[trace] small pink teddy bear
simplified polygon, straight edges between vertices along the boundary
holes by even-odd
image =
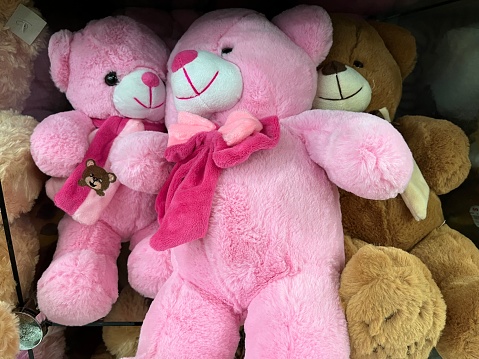
[[[37,294],[39,309],[52,321],[67,325],[83,325],[101,318],[109,312],[118,295],[118,271],[116,263],[122,241],[129,240],[131,248],[154,233],[158,226],[154,207],[155,193],[166,178],[171,166],[164,160],[154,177],[141,181],[142,172],[135,175],[143,184],[140,191],[125,185],[117,176],[135,165],[124,160],[111,167],[111,156],[118,140],[128,135],[135,139],[130,145],[140,147],[145,138],[155,133],[155,143],[159,149],[166,146],[167,136],[164,130],[166,64],[169,52],[164,42],[145,26],[126,16],[114,16],[89,22],[83,30],[73,33],[65,29],[52,35],[48,50],[51,63],[51,75],[57,87],[65,93],[74,110],[51,115],[37,126],[31,138],[31,153],[38,167],[51,178],[46,185],[47,193],[66,214],[59,224],[59,238],[53,260],[38,282]],[[171,274],[169,252],[156,253],[153,265],[156,280],[164,280]],[[132,263],[131,276],[135,277],[135,263]],[[155,159],[156,165],[163,160]]]

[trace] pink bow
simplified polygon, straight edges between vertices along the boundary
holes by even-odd
[[[217,129],[223,136],[223,138],[228,146],[232,146],[239,143],[252,134],[256,132],[260,132],[263,128],[261,122],[247,111],[233,111],[228,117],[224,125]],[[178,112],[178,122],[169,126],[168,131],[168,147],[178,144],[186,143],[192,137],[198,133],[212,131],[216,129],[216,125],[209,120],[193,113],[185,112]]]

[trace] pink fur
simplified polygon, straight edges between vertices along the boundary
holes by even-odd
[[[166,148],[168,139],[167,134],[161,134],[149,132],[138,132],[127,136],[125,139],[120,139],[112,149],[110,157],[112,170],[118,177],[123,184],[136,191],[145,192],[153,194],[158,193],[161,186],[165,181],[168,174],[173,164],[164,161],[163,157],[156,155],[163,153]],[[150,150],[149,145],[155,149],[154,153],[149,153]],[[127,163],[125,161],[125,153],[129,154]]]
[[[65,94],[76,110],[51,115],[37,126],[31,138],[31,149],[34,160],[41,170],[53,177],[48,188],[49,196],[54,196],[64,181],[77,167],[85,162],[84,156],[97,132],[95,124],[112,116],[141,119],[147,122],[164,122],[164,82],[169,51],[166,46],[152,31],[128,17],[118,16],[92,21],[81,31],[66,36],[64,32],[53,35],[50,43],[51,69],[54,82]],[[166,177],[169,167],[164,160],[155,159],[155,172],[148,178],[150,182],[139,191],[126,186],[121,179],[136,176],[134,162],[124,162],[122,154],[128,151],[128,147],[115,148],[123,134],[113,140],[111,152],[115,170],[119,172],[117,179],[118,187],[111,200],[95,223],[90,225],[80,224],[67,215],[59,223],[59,238],[53,260],[38,282],[37,296],[39,308],[50,320],[66,325],[83,325],[107,315],[118,296],[118,274],[117,263],[121,242],[130,240],[132,249],[143,240],[147,240],[156,226],[156,214],[154,209],[155,191]],[[156,260],[154,270],[163,269],[167,274],[170,270],[169,257],[163,255],[150,256],[151,260]],[[166,135],[158,131],[159,137],[154,142],[156,147],[166,146]],[[107,83],[106,78],[114,70],[118,83]],[[142,136],[148,137],[150,132],[133,133],[140,144]],[[150,109],[139,105],[137,98],[152,104]],[[133,266],[133,270],[138,267],[144,272],[154,267]],[[97,195],[92,189],[89,194]]]
[[[128,257],[128,281],[133,288],[142,295],[149,298],[154,298],[162,286],[172,273],[171,256],[170,251],[156,252],[149,244],[149,237],[148,237],[137,245]]]
[[[34,160],[39,169],[50,176],[59,177],[65,177],[69,175],[82,160],[86,152],[89,145],[88,136],[94,129],[91,119],[81,111],[70,111],[51,115],[46,118],[36,129],[31,137],[31,152]]]
[[[65,29],[57,32],[52,35],[49,41],[48,52],[50,60],[50,72],[53,80],[60,91],[65,92],[67,89],[69,78],[70,67],[69,60],[69,53],[71,50],[71,42],[73,38],[73,35],[71,31]]]
[[[305,112],[298,116],[289,118],[284,121],[294,132],[303,137],[311,159],[327,170],[329,179],[338,186],[365,198],[379,200],[395,197],[403,191],[412,174],[410,165],[411,153],[409,149],[404,146],[404,142],[390,123],[383,121],[376,121],[369,114],[359,117],[352,112],[337,112],[322,110],[314,110]]]
[[[326,56],[331,33],[322,9],[300,7],[280,14],[281,28],[291,29],[288,19],[305,31],[306,39],[295,36],[289,37],[260,14],[244,9],[214,11],[198,19],[178,42],[169,59],[170,67],[177,53],[186,50],[198,50],[198,58],[183,67],[184,71],[168,72],[166,122],[170,129],[178,120],[177,105],[190,112],[208,118],[218,126],[224,125],[230,114],[236,111],[247,111],[257,118],[279,116],[281,124],[281,138],[275,148],[255,152],[247,161],[222,171],[215,189],[208,230],[204,237],[171,249],[173,273],[155,297],[142,326],[136,359],[185,358],[223,359],[232,357],[238,343],[238,328],[244,322],[246,333],[246,358],[279,359],[344,359],[349,358],[349,343],[346,322],[338,294],[339,277],[344,265],[344,253],[338,185],[359,194],[375,198],[393,196],[404,188],[412,172],[412,157],[400,134],[382,120],[366,114],[310,110],[315,92],[317,60]],[[228,67],[222,61],[231,62],[240,69],[243,88],[239,94],[225,93],[225,87],[216,82],[198,99],[186,103],[176,99],[188,92],[188,83],[183,74],[188,72],[192,85],[202,76]],[[310,56],[314,42],[321,48],[314,56]],[[192,193],[192,206],[201,195]],[[322,14],[319,22],[314,14]],[[229,102],[217,102],[218,97]],[[233,50],[224,53],[225,47]]]
[[[273,23],[277,26],[284,32],[310,56],[315,63],[320,63],[324,60],[332,45],[332,24],[328,14],[325,10],[319,7],[313,7],[305,5],[299,5],[289,11],[290,12],[280,14],[274,18]]]

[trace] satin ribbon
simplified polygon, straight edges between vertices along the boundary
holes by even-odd
[[[263,128],[262,123],[247,111],[233,111],[227,118],[224,125],[218,128],[214,123],[209,120],[198,115],[187,112],[178,112],[178,122],[169,126],[168,131],[169,138],[167,146],[170,147],[174,145],[186,143],[191,138],[199,133],[212,131],[217,129],[223,136],[223,138],[228,146],[232,146],[238,144],[251,135],[256,132],[260,132]]]

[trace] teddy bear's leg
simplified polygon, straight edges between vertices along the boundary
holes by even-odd
[[[107,315],[118,296],[118,272],[116,262],[121,246],[121,238],[111,227],[100,221],[94,225],[86,226],[78,223],[66,215],[59,223],[59,236],[55,253],[51,263],[38,282],[37,294],[39,309],[46,315],[49,320],[65,325],[84,325],[99,319]]]
[[[428,266],[444,297],[447,307],[446,325],[438,342],[436,349],[443,359],[479,359],[479,249],[470,240],[445,224],[432,232],[415,247],[412,252],[421,259]]]
[[[440,291],[426,266],[416,256],[397,248],[366,245],[358,250],[347,263],[341,275],[340,294],[345,309],[351,346],[351,359],[382,358],[428,358],[430,352],[436,343],[444,326],[446,307]]]
[[[271,283],[254,298],[248,307],[248,312],[244,326],[246,335],[245,346],[245,359],[344,359],[349,358],[349,341],[344,313],[341,307],[338,290],[338,279],[339,275],[334,268],[325,268],[320,272],[316,269],[312,271],[302,268],[300,273],[294,276],[289,276]]]
[[[231,307],[205,292],[201,293],[194,287],[174,273],[161,289],[152,303],[143,323],[141,330],[136,359],[195,359],[199,358],[218,359],[233,359],[239,340],[240,317],[234,313]]]
[[[171,254],[169,250],[163,251],[155,251],[150,245],[151,234],[135,246],[132,250],[128,257],[128,280],[133,289],[144,296],[150,298],[154,298],[162,286],[172,273],[171,258]]]
[[[12,313],[13,306],[6,302],[0,300],[0,358],[14,358],[19,351],[19,343],[20,341],[18,327],[18,317]]]

